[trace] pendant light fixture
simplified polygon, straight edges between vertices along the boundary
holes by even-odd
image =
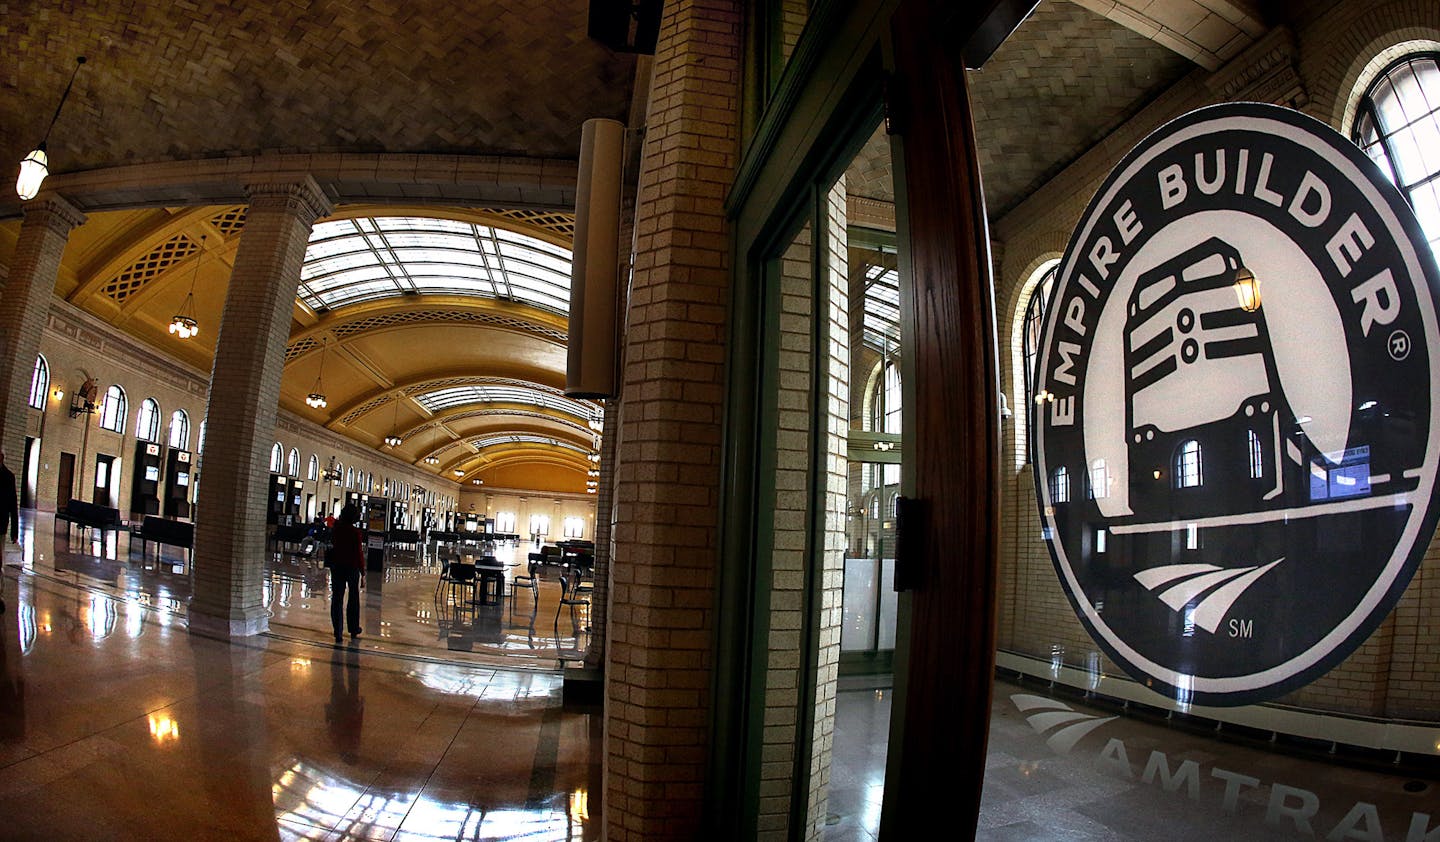
[[[198,323],[195,317],[195,306],[193,294],[199,272],[200,264],[203,260],[205,235],[201,235],[200,254],[196,259],[189,291],[182,304],[169,326],[169,332],[176,335],[183,340],[195,336],[198,332]]]
[[[432,452],[427,455],[424,459],[425,464],[432,466],[438,464],[440,460],[433,452],[433,439],[432,441]]]
[[[48,138],[68,97],[80,68],[87,60],[83,55],[76,58],[76,66],[64,91],[50,123],[39,145],[27,155],[21,163],[15,190],[22,200],[30,200],[36,196],[49,173],[46,149]]]
[[[323,390],[323,370],[328,342],[322,339],[322,351],[317,378],[311,392],[305,399],[306,404],[313,408],[322,409],[329,405]]]
[[[394,418],[392,426],[392,432],[384,437],[384,444],[392,449],[400,446],[403,442],[403,438],[394,433],[398,428],[398,413],[400,398],[398,394],[393,400],[395,407]]]

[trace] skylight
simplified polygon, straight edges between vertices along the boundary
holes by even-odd
[[[588,420],[599,413],[599,408],[590,403],[567,398],[557,392],[553,393],[538,389],[516,386],[484,385],[446,388],[412,396],[414,400],[432,413],[458,406],[479,403],[506,403],[527,404],[564,413],[582,420]]]
[[[544,444],[566,449],[581,453],[590,453],[588,449],[580,447],[572,443],[551,437],[523,434],[510,434],[506,435],[496,435],[473,440],[470,443],[477,451],[492,446],[504,444]]]
[[[870,264],[865,267],[864,299],[864,342],[875,348],[899,348],[899,303],[898,272],[894,269]]]
[[[315,224],[307,250],[298,295],[305,304],[316,310],[333,309],[366,301],[411,294],[451,294],[517,301],[562,315],[568,315],[571,251],[513,231],[455,220],[414,217],[376,217],[339,220]]]

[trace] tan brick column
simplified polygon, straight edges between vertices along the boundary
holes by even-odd
[[[275,428],[285,345],[305,251],[314,220],[330,211],[330,203],[312,177],[299,181],[250,185],[248,215],[229,284],[211,378],[206,421],[206,447],[200,467],[203,474],[197,504],[194,591],[189,610],[190,629],[235,636],[259,634],[268,628],[268,615],[262,604],[268,456]]]
[[[666,3],[656,52],[636,215],[636,251],[625,347],[622,424],[619,447],[606,676],[605,820],[610,842],[700,838],[713,654],[724,352],[730,279],[730,253],[722,202],[736,164],[741,14],[737,0],[678,0]]]
[[[24,205],[24,217],[8,277],[0,291],[0,398],[4,401],[0,415],[0,440],[12,470],[19,472],[27,421],[28,398],[42,331],[46,323],[62,257],[70,230],[86,221],[86,216],[62,197],[53,193],[44,193]]]

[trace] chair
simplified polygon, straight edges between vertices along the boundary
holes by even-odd
[[[452,594],[456,588],[469,588],[471,592],[471,600],[475,598],[476,573],[474,565],[460,562],[452,562],[447,566],[445,575],[442,582]]]
[[[538,608],[538,580],[535,562],[533,558],[527,566],[527,572],[523,574],[517,574],[512,577],[511,584],[512,614],[514,601],[518,596],[518,589],[524,587],[532,591],[534,603]]]
[[[570,606],[572,625],[578,627],[578,619],[575,612],[578,605],[589,607],[589,589],[580,583],[578,570],[561,572],[559,579],[561,587],[561,595],[555,618],[555,628],[557,640],[559,638],[558,625],[560,614],[565,606]]]

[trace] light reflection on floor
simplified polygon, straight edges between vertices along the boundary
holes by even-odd
[[[557,673],[384,655],[369,648],[335,649],[276,635],[225,642],[185,633],[184,608],[188,573],[176,573],[169,558],[116,560],[113,542],[74,542],[110,554],[93,557],[54,548],[30,534],[25,553],[7,552],[2,591],[8,608],[0,622],[0,839],[487,839],[588,840],[599,835],[599,712],[563,708]],[[291,610],[306,597],[300,578],[274,578],[290,589]],[[391,586],[383,591],[386,602],[405,591]],[[328,606],[318,600],[310,608],[328,618]],[[434,583],[413,577],[431,595]]]

